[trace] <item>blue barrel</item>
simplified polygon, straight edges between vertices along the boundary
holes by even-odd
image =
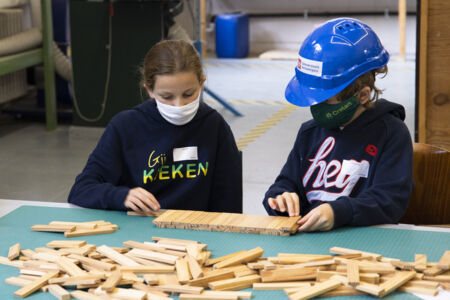
[[[249,52],[249,20],[248,15],[240,13],[242,14],[226,14],[218,15],[215,22],[216,36],[216,53],[218,58],[242,58],[247,56]]]

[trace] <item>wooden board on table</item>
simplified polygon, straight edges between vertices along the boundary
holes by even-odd
[[[259,234],[276,235],[287,235],[294,234],[298,228],[297,222],[301,217],[266,216],[229,213],[220,213],[199,211],[179,210],[168,210],[153,221],[156,226],[162,228],[171,228],[216,231]]]

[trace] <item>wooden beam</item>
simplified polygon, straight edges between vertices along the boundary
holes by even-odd
[[[203,272],[201,268],[196,259],[192,256],[188,254],[186,257],[189,267],[189,269],[193,279],[198,279],[198,278],[203,276]]]
[[[60,286],[58,285],[53,285],[53,284],[47,286],[48,292],[50,293],[58,299],[61,300],[70,300],[71,298],[71,296],[69,292]]]
[[[280,268],[273,270],[264,270],[260,272],[262,282],[281,282],[290,281],[309,280],[316,279],[317,269],[318,268],[313,267],[309,268],[289,268],[291,269]]]
[[[347,274],[348,284],[353,287],[357,286],[359,284],[360,280],[359,270],[359,266],[358,262],[350,260],[347,264]]]
[[[418,271],[423,272],[427,267],[427,255],[423,254],[415,254],[415,270]]]
[[[440,259],[436,267],[443,270],[449,270],[450,268],[450,250],[447,250]]]
[[[128,253],[131,255],[151,260],[168,264],[175,265],[175,263],[178,258],[177,256],[152,251],[135,248]]]
[[[205,276],[197,279],[191,280],[187,283],[191,286],[197,286],[206,288],[208,287],[208,283],[211,282],[234,278],[235,276],[233,271],[222,271],[221,269],[221,272],[214,274]]]
[[[312,283],[306,282],[296,281],[298,282],[286,282],[266,283],[254,283],[253,285],[253,289],[256,290],[283,290],[287,288],[299,288],[310,287]]]
[[[261,277],[258,275],[248,275],[250,276],[238,277],[240,278],[227,279],[208,283],[209,288],[213,290],[238,290],[247,288],[252,287],[253,284],[261,281]]]
[[[192,277],[191,273],[189,270],[189,268],[187,260],[183,258],[176,259],[175,266],[178,278],[178,281],[183,284],[187,283]]]
[[[320,295],[337,288],[337,287],[342,286],[342,283],[338,280],[334,279],[330,279],[330,280],[323,282],[315,284],[314,286],[305,288],[300,291],[293,294],[289,296],[289,300],[300,300],[309,299]]]
[[[58,276],[59,272],[60,271],[51,271],[49,272],[43,276],[31,282],[27,285],[18,290],[14,293],[14,296],[22,298],[24,298],[28,296],[36,291],[41,288],[48,283],[49,279],[53,278]]]
[[[119,264],[123,266],[137,266],[141,265],[137,263],[131,259],[121,254],[116,251],[105,245],[101,245],[103,246],[97,247],[96,251],[100,253]]]
[[[375,258],[375,260],[380,260],[382,256],[380,254],[368,252],[357,250],[339,247],[331,247],[329,251],[330,253],[342,255],[355,254],[360,254],[363,256],[369,256]]]
[[[257,247],[253,249],[252,249],[240,254],[222,261],[215,264],[214,263],[214,268],[217,269],[235,265],[242,263],[250,262],[255,260],[262,256],[264,252],[263,248]]]
[[[20,256],[20,243],[17,243],[9,248],[8,257],[9,260],[13,260],[18,257]]]
[[[383,289],[380,296],[383,297],[395,290],[399,287],[401,286],[415,277],[416,272],[414,271],[410,271],[408,272],[398,272],[401,273],[397,275],[383,283],[379,286]]]
[[[73,241],[65,240],[55,240],[46,244],[47,247],[52,248],[61,248],[80,247],[86,245],[86,241],[79,241],[71,240]]]

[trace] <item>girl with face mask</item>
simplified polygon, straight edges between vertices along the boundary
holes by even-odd
[[[183,41],[163,41],[150,48],[143,61],[141,86],[150,99],[132,109],[120,113],[111,120],[82,173],[77,177],[69,196],[69,202],[85,207],[122,210],[131,210],[147,213],[163,208],[223,212],[242,212],[242,173],[240,157],[234,138],[229,126],[218,112],[199,100],[205,78],[199,57],[192,45]]]
[[[340,18],[326,22],[314,30],[304,41],[300,49],[295,75],[286,87],[285,96],[290,103],[303,107],[309,107],[313,120],[303,123],[288,159],[280,174],[266,193],[263,204],[269,214],[276,215],[303,216],[299,222],[299,231],[325,231],[343,226],[364,226],[398,222],[406,210],[412,188],[412,144],[410,135],[404,122],[405,111],[402,106],[377,97],[381,92],[375,85],[376,74],[386,74],[389,55],[372,29],[361,21],[349,18]]]

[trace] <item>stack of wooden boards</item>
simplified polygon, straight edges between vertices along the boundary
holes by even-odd
[[[100,234],[111,233],[118,229],[118,225],[103,221],[102,219],[98,221],[78,222],[53,221],[46,225],[33,225],[31,228],[32,231],[59,232],[63,232],[66,237],[75,237]]]
[[[428,262],[425,254],[417,254],[411,263],[392,258],[383,257],[379,254],[337,247],[331,248],[329,252],[336,255],[293,254],[280,253],[275,257],[263,257],[264,250],[259,247],[249,250],[243,250],[220,257],[210,258],[211,252],[207,250],[207,245],[196,241],[154,237],[152,242],[125,241],[120,248],[90,245],[83,241],[51,241],[45,247],[34,249],[21,249],[19,244],[11,246],[8,257],[0,257],[0,263],[18,267],[21,274],[16,277],[7,278],[6,283],[23,287],[13,294],[18,297],[25,297],[39,290],[52,293],[59,299],[68,299],[72,297],[80,299],[145,299],[168,300],[170,294],[179,294],[180,300],[211,299],[250,299],[253,292],[240,290],[253,287],[254,290],[283,290],[291,300],[307,299],[319,296],[345,296],[367,294],[383,297],[396,290],[408,292],[437,295],[439,286],[450,290],[450,251],[446,251],[438,262]],[[66,288],[74,290],[69,292]]]
[[[246,233],[274,235],[280,235],[285,236],[296,233],[299,226],[296,222],[301,218],[300,216],[294,217],[273,216],[251,215],[232,213],[220,213],[199,211],[181,210],[168,210],[152,221],[156,226],[162,228],[171,228],[186,229],[227,232]]]

